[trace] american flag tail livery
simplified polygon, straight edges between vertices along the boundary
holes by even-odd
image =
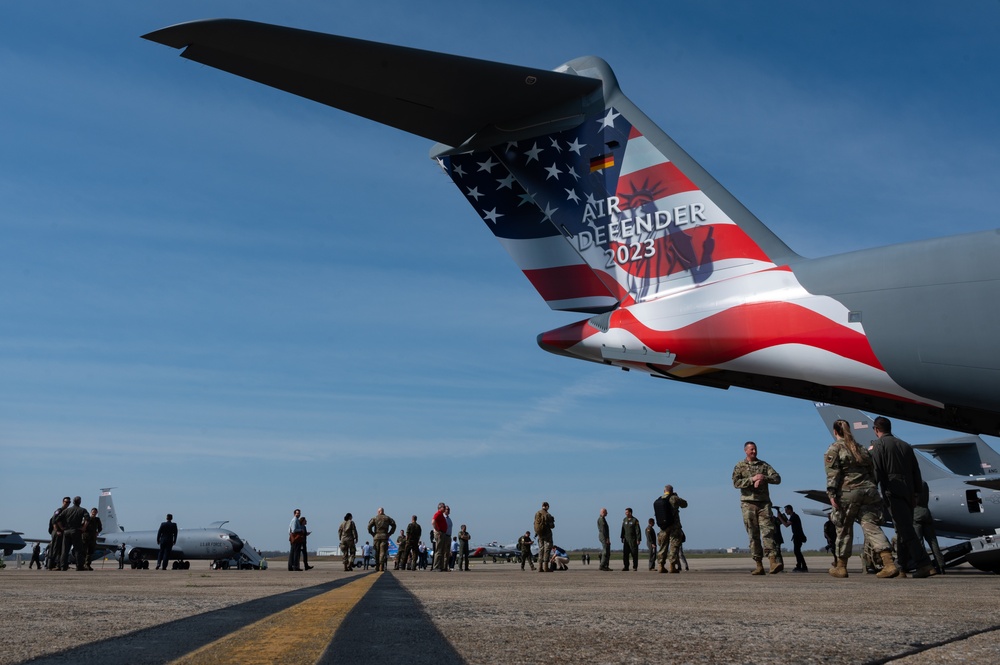
[[[523,67],[246,21],[222,19],[179,24],[148,34],[145,38],[183,50],[182,56],[435,141],[431,154],[551,309],[586,314],[585,318],[537,336],[545,351],[675,380],[722,388],[737,386],[864,409],[970,432],[1000,432],[1000,358],[994,336],[1000,325],[1000,270],[1000,233],[985,232],[813,259],[797,256],[624,95],[609,65],[597,57],[580,57],[552,70]],[[947,326],[950,317],[966,325]]]

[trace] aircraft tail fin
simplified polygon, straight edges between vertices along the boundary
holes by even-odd
[[[824,403],[814,403],[816,408],[827,429],[827,433],[832,436],[833,425],[836,420],[841,419],[851,424],[852,433],[858,443],[866,447],[875,439],[873,420],[871,417],[857,409]]]
[[[102,524],[102,534],[114,534],[125,530],[118,524],[117,514],[113,502],[111,494],[111,488],[101,488],[100,493],[98,507],[98,515],[100,516]]]
[[[552,309],[597,313],[728,278],[786,265],[798,257],[630,101],[621,91],[610,67],[601,58],[580,57],[552,71],[498,63],[246,21],[223,19],[179,24],[147,34],[144,38],[183,50],[183,57],[440,142],[431,152]]]
[[[584,56],[562,66],[555,72],[600,81],[601,88],[580,100],[579,113],[571,118],[533,111],[534,127],[510,127],[506,136],[495,130],[475,135],[457,148],[439,144],[432,152],[551,308],[598,312],[714,282],[785,265],[798,257],[642,112],[620,90],[611,68],[602,59]],[[557,239],[567,243],[571,252],[560,246]]]
[[[1000,479],[1000,455],[977,435],[959,437],[927,444],[920,444],[913,447],[928,453],[955,474],[962,475],[981,476],[985,475]]]

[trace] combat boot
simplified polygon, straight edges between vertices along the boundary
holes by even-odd
[[[829,569],[829,574],[836,578],[848,578],[847,563],[847,558],[838,558],[836,561],[837,565]]]
[[[668,572],[663,563],[660,563],[658,568],[658,572],[661,573],[668,573]]]
[[[765,571],[761,560],[755,558],[756,567],[751,573],[751,575],[765,575],[767,571]]]
[[[676,562],[672,562],[670,568],[669,573],[671,573],[676,574],[680,572],[680,564]]]
[[[901,575],[905,578],[905,573],[898,568],[893,560],[891,552],[887,550],[880,553],[883,565],[882,570],[877,573],[875,577],[884,578],[892,578]]]
[[[783,571],[783,564],[778,560],[777,556],[773,554],[769,556],[770,566],[769,574],[774,574],[779,573]]]
[[[937,571],[932,564],[927,564],[917,569],[916,569],[912,575],[913,578],[924,578],[932,576],[937,575]]]

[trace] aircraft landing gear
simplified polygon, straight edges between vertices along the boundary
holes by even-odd
[[[190,569],[190,561],[177,560],[172,563],[171,568],[174,570],[186,570]]]
[[[149,570],[149,561],[140,552],[134,551],[129,552],[128,556],[130,563],[130,567],[133,569]]]

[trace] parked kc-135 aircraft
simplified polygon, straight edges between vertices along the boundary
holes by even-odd
[[[977,436],[966,436],[925,444],[913,445],[917,449],[927,451],[949,468],[943,469],[921,455],[916,456],[923,481],[927,483],[929,492],[928,507],[933,518],[933,526],[937,535],[967,541],[944,549],[945,560],[949,566],[967,562],[984,571],[1000,573],[1000,455]],[[850,423],[856,442],[867,448],[875,438],[872,418],[856,409],[819,403],[816,407],[831,437],[834,420],[842,419]],[[800,490],[806,497],[829,506],[826,490]],[[828,508],[823,511],[805,509],[805,513],[826,517]],[[893,526],[886,511],[886,525]]]
[[[1000,229],[814,259],[798,256],[624,96],[609,65],[597,57],[582,57],[548,71],[239,20],[221,19],[180,24],[147,34],[144,38],[183,50],[182,56],[439,142],[430,152],[551,308],[592,316],[539,335],[538,344],[547,351],[679,381],[721,388],[734,386],[862,408],[907,420],[970,433],[1000,433],[1000,307]]]
[[[190,568],[190,560],[227,560],[237,557],[244,548],[244,543],[235,533],[222,527],[226,521],[212,523],[208,528],[179,528],[176,542],[172,549],[173,567],[183,569]],[[111,494],[111,488],[103,488],[99,498],[98,513],[102,521],[103,529],[97,539],[97,548],[112,551],[125,545],[127,558],[133,568],[148,568],[149,558],[155,559],[158,553],[157,530],[141,531],[127,531],[119,525]]]

